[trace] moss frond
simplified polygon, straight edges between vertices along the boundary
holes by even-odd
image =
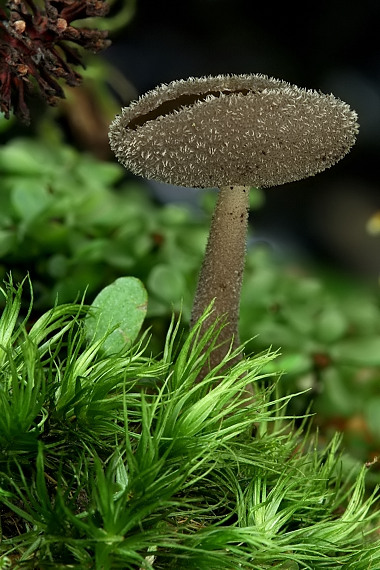
[[[17,288],[8,297],[9,306],[1,322],[0,417],[1,434],[0,473],[1,534],[0,557],[11,559],[14,568],[114,568],[134,569],[231,568],[346,569],[365,570],[379,566],[377,490],[368,496],[365,487],[365,466],[356,477],[343,474],[338,435],[325,447],[307,432],[309,419],[304,419],[304,427],[294,427],[295,418],[288,417],[285,406],[291,397],[277,397],[276,380],[266,372],[276,355],[268,351],[248,357],[232,367],[226,366],[236,353],[230,350],[224,361],[199,382],[195,381],[218,331],[217,322],[201,336],[202,318],[186,339],[180,339],[180,326],[173,319],[162,356],[149,356],[146,336],[120,353],[106,356],[97,341],[89,341],[82,326],[87,308],[82,304],[58,305],[31,327],[15,318],[21,293]],[[241,396],[247,383],[255,386],[255,398],[242,407]],[[12,326],[12,334],[6,334],[5,327]]]

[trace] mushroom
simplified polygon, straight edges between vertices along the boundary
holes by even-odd
[[[246,247],[250,186],[270,187],[301,179],[322,171],[339,161],[353,146],[358,129],[357,116],[347,104],[331,95],[299,88],[284,81],[257,74],[253,75],[223,75],[175,81],[152,90],[122,110],[122,114],[116,117],[110,127],[110,145],[119,161],[135,174],[179,186],[203,188],[219,187],[219,194],[212,222],[206,251],[195,295],[191,320],[192,327],[214,299],[213,312],[203,326],[207,326],[222,316],[226,320],[208,364],[210,368],[222,361],[229,349],[239,347],[238,316]]]

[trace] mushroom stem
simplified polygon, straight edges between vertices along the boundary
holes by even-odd
[[[229,186],[221,187],[212,220],[208,241],[195,295],[191,318],[191,327],[197,322],[214,298],[213,312],[202,326],[207,327],[218,318],[223,317],[227,320],[218,338],[218,345],[210,355],[209,364],[210,368],[220,363],[227,353],[232,343],[232,348],[237,348],[240,343],[238,328],[240,297],[245,259],[249,204],[249,186]],[[235,361],[241,360],[241,354]]]

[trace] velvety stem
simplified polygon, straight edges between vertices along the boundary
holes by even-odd
[[[234,349],[240,344],[238,328],[240,299],[245,259],[249,203],[249,187],[241,186],[229,186],[220,188],[218,198],[212,220],[209,237],[195,295],[191,319],[191,327],[199,319],[212,300],[215,299],[213,312],[204,326],[208,326],[217,318],[222,316],[226,317],[226,324],[218,338],[218,344],[222,344],[211,353],[210,360],[211,367],[220,362],[229,350],[232,340]]]

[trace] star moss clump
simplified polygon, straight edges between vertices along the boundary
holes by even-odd
[[[85,325],[89,308],[79,304],[57,305],[32,323],[19,319],[22,291],[10,283],[3,290],[7,303],[0,322],[0,500],[1,526],[0,559],[3,567],[27,568],[182,569],[328,569],[364,570],[380,568],[378,492],[365,493],[365,478],[373,462],[350,469],[340,455],[338,435],[328,444],[295,427],[285,408],[291,396],[281,398],[276,395],[276,383],[267,370],[276,355],[267,350],[238,363],[222,376],[222,362],[198,383],[194,383],[211,349],[204,350],[209,341],[215,342],[215,324],[201,336],[199,322],[186,338],[180,340],[179,325],[172,322],[161,357],[153,357],[145,347],[146,335],[117,352],[106,350],[107,335],[96,337],[87,334]],[[242,408],[239,396],[250,382],[255,384],[255,399]],[[111,312],[117,317],[117,306]]]

